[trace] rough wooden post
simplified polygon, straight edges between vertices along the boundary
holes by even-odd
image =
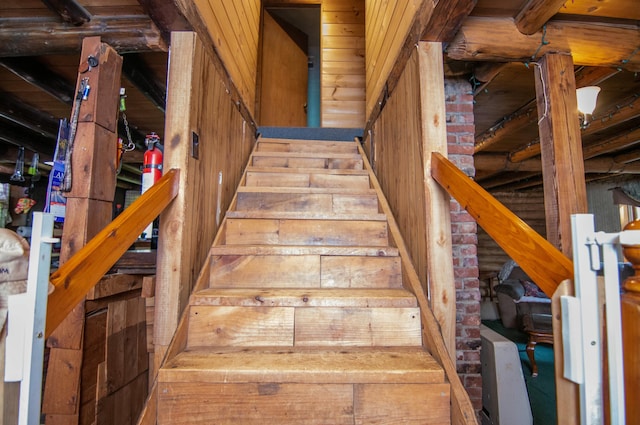
[[[571,239],[571,214],[587,212],[586,186],[584,176],[584,164],[578,116],[573,59],[569,54],[554,53],[545,55],[535,66],[535,80],[543,173],[547,239],[567,256],[572,258]]]
[[[81,81],[86,78],[90,88],[87,98],[81,102],[72,157],[72,189],[67,195],[67,211],[64,225],[60,260],[62,264],[111,221],[116,179],[117,115],[122,59],[113,48],[101,42],[99,37],[84,38],[80,61],[76,89],[81,88]],[[81,302],[46,342],[51,349],[42,408],[47,424],[77,424],[79,419],[80,383],[81,376],[84,322],[84,302]]]
[[[445,156],[447,155],[447,132],[442,51],[442,44],[435,42],[421,42],[418,47],[420,82],[420,98],[423,153],[426,214],[427,278],[432,309],[441,329],[444,341],[452,361],[456,361],[455,335],[456,331],[456,292],[454,282],[451,233],[450,198],[443,188],[431,176],[431,152],[438,152]]]
[[[586,184],[584,178],[584,165],[577,107],[575,76],[572,57],[568,54],[555,53],[546,55],[535,65],[535,79],[543,175],[547,239],[568,257],[572,258],[571,233],[571,214],[587,212]],[[568,424],[579,423],[578,386],[565,378],[556,367],[556,384],[558,423]],[[558,349],[555,353],[556,365],[562,365],[562,350]],[[562,326],[559,322],[554,321],[554,326]]]

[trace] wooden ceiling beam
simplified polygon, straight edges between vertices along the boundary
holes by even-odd
[[[120,53],[155,51],[167,52],[168,48],[155,24],[146,16],[102,17],[95,17],[89,22],[79,27],[60,22],[54,18],[42,18],[26,21],[22,19],[0,19],[0,56],[4,57],[19,56],[35,56],[39,55],[79,53],[84,38],[94,36],[100,36],[102,41],[110,45]]]
[[[43,63],[32,57],[4,57],[0,59],[0,66],[2,66],[22,79],[48,93],[55,98],[68,105],[72,105],[75,89],[72,83],[50,69]]]
[[[166,44],[170,44],[170,33],[173,31],[194,31],[191,25],[186,19],[173,0],[137,0],[145,12],[153,21],[160,31]]]
[[[508,137],[514,132],[534,123],[537,119],[534,111],[537,111],[536,100],[533,99],[517,111],[500,121],[483,133],[476,137],[475,148],[476,153],[487,149]],[[599,84],[617,74],[619,70],[610,68],[596,67],[585,67],[580,69],[576,73],[576,87],[581,87]],[[499,70],[505,64],[495,63]],[[484,78],[488,78],[491,76],[480,74]]]
[[[498,154],[481,154],[474,157],[476,172],[505,172],[509,173],[524,172],[529,172],[540,173],[542,169],[541,158],[533,158],[518,163],[514,163],[508,160],[507,156]],[[628,158],[623,156],[607,157],[601,157],[585,160],[584,163],[585,173],[601,173],[640,174],[640,164],[636,161],[638,157],[638,152],[635,152],[633,162],[626,162],[624,160],[631,161],[631,156]],[[487,179],[476,179],[479,181],[484,181]]]
[[[0,117],[26,128],[44,137],[55,140],[57,137],[58,125],[58,121],[55,117],[40,110],[28,104],[8,93],[0,92]]]
[[[153,80],[151,70],[138,54],[128,54],[123,56],[123,66],[122,71],[124,76],[141,92],[154,104],[154,106],[165,113],[166,95],[166,89]]]
[[[637,25],[622,23],[615,24],[574,21],[549,21],[545,27],[545,31],[539,31],[532,35],[525,35],[520,32],[512,18],[492,18],[471,16],[467,18],[454,39],[447,47],[447,54],[451,59],[468,61],[525,62],[532,62],[550,52],[571,54],[575,65],[619,67],[634,71],[640,70],[640,55],[635,54],[640,43],[640,32]]]
[[[583,148],[583,155],[585,159],[591,158],[605,154],[630,148],[640,143],[640,128],[635,129],[610,138],[606,140],[598,142]]]
[[[0,119],[0,141],[16,146],[22,146],[33,152],[37,152],[50,157],[53,156],[55,149],[55,143],[51,143],[51,140],[41,135],[27,129],[14,123],[4,119]]]
[[[421,37],[422,41],[447,42],[451,41],[462,25],[463,21],[467,18],[477,3],[477,0],[449,0],[447,1],[438,1]]]
[[[533,34],[540,30],[547,21],[559,11],[566,1],[567,0],[529,0],[522,8],[516,16],[515,18],[515,22],[518,29],[522,34],[529,35]]]
[[[633,107],[633,102],[625,107],[618,109],[615,113],[607,114],[601,117],[597,117],[592,120],[587,128],[582,130],[581,135],[583,138],[616,125],[623,123],[640,116],[640,110]],[[510,154],[511,161],[518,162],[534,157],[540,154],[540,146],[539,142],[529,144],[525,147],[515,151]],[[615,136],[614,139],[620,136]]]
[[[91,15],[84,7],[74,0],[41,0],[49,9],[60,16],[64,22],[76,26],[81,25],[91,20]]]

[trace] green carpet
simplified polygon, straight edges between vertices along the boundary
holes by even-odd
[[[535,351],[535,357],[538,368],[538,376],[534,378],[531,375],[531,366],[526,352],[527,334],[515,329],[508,329],[503,326],[500,320],[493,321],[482,321],[483,324],[512,341],[516,343],[520,357],[526,385],[529,395],[529,399],[532,411],[534,425],[556,425],[556,394],[554,378],[554,356],[552,346],[547,344],[537,344]]]

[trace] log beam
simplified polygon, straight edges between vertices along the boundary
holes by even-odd
[[[32,21],[27,21],[16,19],[0,19],[0,56],[6,57],[19,56],[31,56],[57,54],[68,54],[72,52],[79,52],[84,38],[94,36],[99,36],[119,52],[135,52],[158,51],[166,52],[168,48],[155,24],[146,16],[104,17],[95,17],[89,22],[79,27],[60,22],[55,18],[42,18]]]
[[[147,65],[138,54],[129,54],[124,56],[123,65],[123,73],[127,79],[151,101],[155,107],[164,112],[166,101],[166,89],[162,86],[152,79],[152,73]]]
[[[58,126],[58,121],[54,116],[25,103],[9,93],[0,91],[0,118],[7,120],[26,128],[45,138],[54,140],[57,138]]]
[[[451,0],[447,1],[438,1],[422,36],[422,41],[447,42],[451,41],[462,25],[463,21],[467,18],[477,3],[477,0]]]
[[[588,127],[582,131],[582,137],[585,137],[619,124],[623,123],[640,116],[640,110],[633,107],[633,103],[625,107],[618,109],[615,113],[607,114],[602,117],[596,117],[590,122]],[[513,152],[510,155],[510,160],[514,162],[519,162],[536,156],[540,154],[540,143],[532,143],[523,148]],[[615,136],[613,140],[619,136]]]
[[[515,18],[515,22],[518,29],[522,34],[529,35],[533,34],[540,30],[547,21],[559,11],[566,1],[567,0],[529,0],[522,8],[516,16]]]
[[[584,164],[579,124],[576,118],[577,102],[575,88],[574,64],[570,55],[558,53],[544,55],[535,68],[535,80],[543,174],[546,223],[546,234],[549,241],[557,247],[568,257],[572,258],[571,229],[570,218],[572,214],[587,212],[586,184],[584,178]]]
[[[74,0],[42,0],[43,3],[51,10],[60,16],[64,22],[76,26],[81,25],[91,20],[91,15],[84,7]]]
[[[573,56],[574,64],[579,65],[611,67],[620,67],[633,71],[640,71],[640,55],[633,54],[640,44],[640,32],[636,25],[569,21],[551,21],[547,23],[544,39],[548,44],[542,44],[543,32],[539,31],[532,35],[525,35],[520,32],[511,18],[468,17],[454,39],[447,47],[447,53],[450,58],[457,60],[511,62],[515,61],[530,62],[549,52],[569,53]]]
[[[39,88],[67,105],[71,106],[73,102],[74,90],[72,83],[52,70],[46,65],[40,61],[32,57],[4,57],[0,59],[0,65],[34,86]]]
[[[473,157],[477,175],[482,172],[535,172],[540,173],[542,170],[541,158],[534,158],[515,163],[510,161],[507,156],[496,154],[480,154]],[[633,154],[610,157],[601,157],[590,159],[586,159],[584,163],[585,173],[595,173],[636,174],[640,174],[640,164],[637,160],[640,152],[634,152]],[[482,182],[483,187],[486,187],[485,180],[477,178],[476,181]]]
[[[170,0],[137,0],[145,12],[153,21],[160,31],[165,42],[170,45],[170,33],[173,31],[193,31],[192,27],[181,12],[174,2]]]

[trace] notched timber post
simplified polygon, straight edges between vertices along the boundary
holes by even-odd
[[[68,260],[94,236],[111,221],[116,179],[117,113],[122,63],[122,59],[113,48],[101,41],[100,37],[90,37],[83,40],[82,50],[75,92],[81,88],[83,79],[90,88],[85,98],[78,104],[79,111],[72,111],[72,116],[78,117],[71,162],[72,180],[71,190],[67,195],[67,204],[60,259],[61,265]],[[51,348],[42,408],[47,423],[64,424],[77,424],[79,419],[80,385],[83,356],[83,339],[85,315],[84,304],[82,300],[47,340],[47,345]]]

